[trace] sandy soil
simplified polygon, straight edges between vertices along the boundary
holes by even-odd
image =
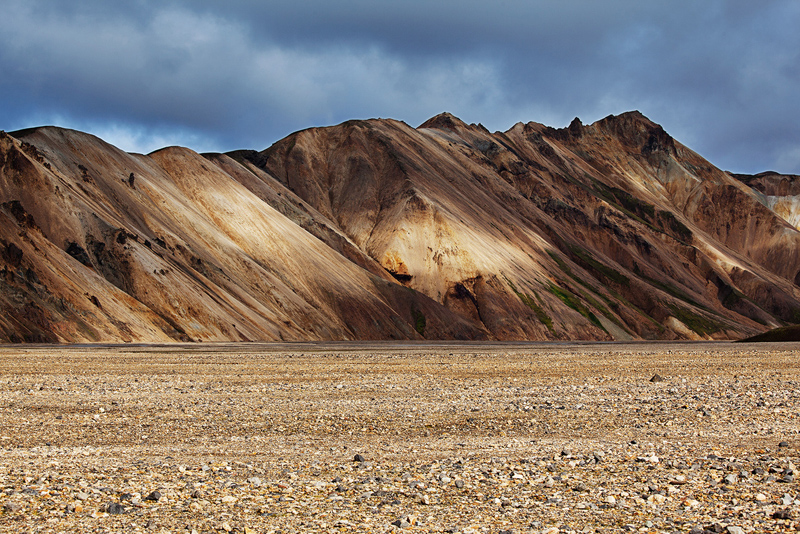
[[[682,344],[368,344],[93,346],[0,346],[0,531],[7,532],[492,532],[779,532],[800,530],[800,345]]]

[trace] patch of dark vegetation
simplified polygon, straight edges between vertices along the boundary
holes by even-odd
[[[568,248],[573,260],[587,270],[601,278],[601,282],[609,283],[613,282],[622,286],[627,287],[631,284],[629,278],[618,271],[600,262],[593,257],[589,251],[576,245],[569,244]]]
[[[651,227],[653,226],[651,222],[655,216],[655,206],[641,200],[624,190],[616,187],[609,186],[595,179],[592,179],[595,194],[627,215]]]
[[[420,335],[424,337],[425,330],[426,326],[426,318],[422,311],[415,308],[412,308],[411,312],[414,323],[414,328]]]
[[[536,295],[536,300],[530,296],[519,291],[511,281],[507,280],[508,283],[512,290],[524,304],[530,308],[534,313],[539,321],[547,327],[551,334],[555,335],[555,331],[553,327],[553,321],[542,307],[537,303],[538,295]]]
[[[581,279],[577,276],[560,256],[554,251],[548,250],[548,254],[557,264],[562,271],[563,272],[575,280],[584,285],[587,283]]]
[[[800,325],[792,325],[794,326],[783,327],[775,329],[753,336],[743,339],[737,341],[739,342],[795,342],[800,341]]]
[[[655,206],[639,199],[626,191],[619,188],[614,187],[609,189],[611,195],[616,199],[618,204],[628,211],[637,215],[646,220],[652,220],[655,216]]]
[[[667,305],[673,313],[675,317],[693,331],[701,335],[709,335],[720,331],[724,329],[725,325],[721,323],[700,315],[677,305],[673,303],[667,303]]]
[[[634,273],[638,275],[643,280],[655,287],[676,298],[706,311],[712,311],[695,300],[687,294],[669,283],[660,281],[647,276],[639,269],[638,265],[634,265]]]
[[[656,210],[655,206],[636,197],[623,189],[608,186],[596,180],[592,180],[595,194],[633,219],[643,224],[655,232],[665,234],[685,244],[692,242],[693,232],[675,216],[672,212],[664,210]]]
[[[640,314],[644,315],[653,322],[653,320],[618,294],[612,290],[611,292],[619,301],[616,301],[600,292],[590,284],[575,274],[562,258],[555,251],[547,250],[550,256],[564,273],[593,293],[597,294],[607,305],[619,313],[620,301],[624,302],[626,306],[637,310]],[[599,302],[591,297],[587,294],[582,292],[582,295],[589,304],[622,329],[630,333],[628,328],[611,311],[606,308]]]
[[[676,217],[671,211],[658,211],[657,216],[657,221],[662,228],[669,235],[676,238],[680,241],[691,243],[693,239],[693,233],[689,228],[676,218]]]
[[[590,295],[583,291],[580,291],[581,295],[587,303],[619,327],[625,332],[630,333],[629,329],[612,313],[604,306]],[[618,306],[618,303],[614,303]]]
[[[593,324],[608,334],[608,332],[596,316],[587,308],[581,303],[580,299],[569,290],[550,284],[548,289],[561,300],[565,304],[585,317]]]

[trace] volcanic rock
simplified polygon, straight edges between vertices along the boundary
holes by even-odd
[[[302,130],[264,150],[200,155],[186,148],[169,147],[147,155],[128,154],[86,133],[50,127],[0,134],[0,342],[125,342],[365,339],[490,339],[513,340],[738,339],[800,320],[800,233],[787,199],[800,191],[795,179],[770,173],[748,177],[722,172],[638,112],[630,112],[585,126],[578,118],[561,130],[530,122],[496,134],[444,113],[415,128],[394,120],[349,121],[338,126]]]

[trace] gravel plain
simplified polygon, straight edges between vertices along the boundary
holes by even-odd
[[[545,533],[592,532],[797,532],[800,528],[800,344],[664,343],[597,344],[331,343],[266,345],[243,344],[78,346],[0,346],[0,532],[29,533],[90,532],[160,533],[375,532]]]

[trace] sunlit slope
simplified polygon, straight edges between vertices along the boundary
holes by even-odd
[[[418,338],[413,312],[429,311],[426,330],[442,336],[483,337],[480,329],[446,313],[430,313],[441,307],[419,294],[407,296],[408,291],[373,275],[342,256],[270,206],[205,158],[187,149],[168,148],[146,156],[126,154],[87,134],[59,129],[47,128],[21,133],[27,148],[11,137],[3,138],[3,214],[10,223],[3,228],[4,247],[19,250],[17,264],[6,266],[4,325],[9,339],[86,340],[274,340]],[[61,326],[75,320],[56,309],[61,302],[78,308],[84,334],[60,334]],[[69,270],[71,275],[57,274],[33,291],[21,277],[29,270],[38,277],[54,269]],[[24,302],[32,291],[42,295],[41,300],[21,304],[36,309],[28,320],[9,296],[16,291]],[[114,305],[123,295],[129,304],[124,315]],[[55,251],[44,256],[39,242]],[[68,291],[72,286],[80,286],[73,294]],[[118,326],[101,328],[106,323]]]

